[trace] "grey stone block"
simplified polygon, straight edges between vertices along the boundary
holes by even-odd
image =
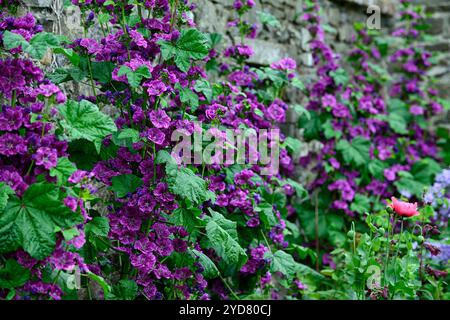
[[[253,56],[250,58],[250,62],[261,65],[267,65],[277,61],[287,56],[287,52],[286,48],[282,45],[275,42],[272,42],[254,39],[250,39],[246,42],[253,47],[255,52]]]

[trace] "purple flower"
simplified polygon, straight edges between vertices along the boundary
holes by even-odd
[[[171,120],[164,110],[152,110],[150,113],[150,119],[153,125],[157,128],[167,128],[170,126],[170,122]]]
[[[132,39],[136,44],[136,45],[140,47],[147,48],[147,43],[143,36],[138,31],[134,30],[130,30],[129,34]]]
[[[335,107],[337,102],[335,97],[334,96],[329,94],[325,94],[322,98],[322,105],[326,107]]]
[[[240,172],[236,174],[235,173],[234,182],[237,184],[235,185],[239,185],[252,184],[252,182],[250,180],[254,175],[253,171],[246,169],[245,169]]]
[[[10,156],[18,154],[23,154],[27,153],[28,149],[25,140],[20,136],[16,134],[9,133],[3,134],[5,135],[0,136],[0,154],[2,154],[6,156]]]
[[[251,46],[241,44],[241,45],[236,46],[237,51],[239,55],[247,57],[253,56],[254,52]]]
[[[260,225],[260,221],[259,218],[252,218],[250,219],[246,222],[246,225],[251,228],[254,228]]]
[[[132,255],[130,261],[131,259],[131,264],[139,270],[145,273],[148,273],[154,269],[156,262],[156,258],[152,253],[148,253],[146,254]]]
[[[74,184],[78,183],[84,178],[88,175],[88,172],[81,170],[76,170],[68,179],[69,182]]]
[[[64,205],[70,209],[71,211],[76,212],[78,206],[78,202],[77,199],[71,196],[69,196],[64,199]]]
[[[332,113],[335,117],[342,118],[349,118],[351,117],[350,113],[348,109],[345,105],[338,103],[332,109]]]
[[[164,133],[160,130],[156,128],[151,128],[147,130],[146,135],[146,136],[148,139],[156,144],[161,145],[164,143],[165,137]]]
[[[96,54],[101,52],[102,48],[97,42],[96,40],[88,38],[83,38],[80,42],[80,46],[86,48],[89,54]]]
[[[46,147],[41,147],[39,148],[38,148],[34,156],[37,165],[41,165],[45,167],[44,168],[48,170],[52,168],[57,166],[57,162],[58,158],[56,149],[54,149]]]
[[[149,81],[143,84],[143,86],[147,88],[147,93],[151,96],[159,96],[167,90],[167,88],[165,84],[160,80],[151,80],[153,81]]]
[[[0,130],[7,131],[11,131],[18,130],[22,125],[24,120],[23,118],[22,109],[20,108],[8,108],[0,114]]]
[[[303,284],[300,280],[294,280],[294,283],[299,290],[306,290],[308,288],[307,285]]]
[[[271,120],[278,122],[284,122],[285,120],[285,110],[276,103],[275,102],[271,104],[267,110],[267,117]]]
[[[334,158],[330,158],[329,161],[331,165],[334,169],[339,169],[340,167],[340,163]]]
[[[287,57],[288,58],[284,58],[277,62],[272,63],[270,66],[272,69],[281,70],[295,70],[297,66],[296,61],[291,58]]]
[[[79,230],[80,235],[76,236],[67,242],[72,245],[77,249],[81,249],[84,245],[86,242],[85,234],[83,230]]]
[[[421,106],[417,105],[412,105],[409,110],[411,114],[416,115],[422,115],[424,114],[424,110]]]

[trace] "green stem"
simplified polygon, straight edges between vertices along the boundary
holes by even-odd
[[[12,93],[11,102],[11,106],[14,108],[16,105],[16,90],[13,90]]]
[[[404,224],[404,220],[405,219],[401,218],[401,228],[399,237],[398,242],[396,245],[396,251],[394,261],[394,269],[395,279],[396,277],[396,261],[400,250],[400,246],[403,239],[403,232]]]
[[[264,230],[260,230],[262,236],[266,245],[267,246],[270,253],[272,254],[272,252],[270,246],[266,237],[263,231]]]
[[[87,61],[89,71],[90,75],[90,82],[94,97],[97,97],[95,86],[93,78],[93,74],[91,62],[90,57]]]
[[[230,286],[227,281],[223,278],[221,274],[219,274],[219,276],[222,281],[225,285],[232,295],[236,300],[240,300],[240,299]]]
[[[156,145],[157,144],[153,143],[153,182],[157,181],[156,180]]]
[[[388,284],[387,283],[387,273],[389,261],[390,247],[390,240],[391,222],[391,215],[389,215],[388,226],[387,246],[386,251],[385,267],[384,272],[384,285]]]
[[[177,10],[179,0],[175,0],[174,6],[173,9],[171,16],[170,28],[170,32],[171,32],[175,24],[176,20],[175,21]]]
[[[59,277],[62,270],[61,269],[59,270],[58,271],[52,283],[54,285],[55,285]]]
[[[126,27],[126,23],[125,8],[123,2],[121,7],[122,11],[122,28],[125,35],[128,36],[128,33]],[[131,60],[131,56],[130,54],[129,47],[128,45],[126,46],[127,50],[128,60]]]

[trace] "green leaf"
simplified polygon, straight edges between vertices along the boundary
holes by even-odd
[[[95,217],[85,225],[85,232],[87,236],[93,235],[98,236],[106,237],[108,234],[110,229],[109,222],[108,218],[104,217]]]
[[[4,182],[0,182],[0,212],[3,211],[3,210],[6,206],[10,195],[14,195],[15,193],[13,189],[8,185]]]
[[[356,136],[350,143],[346,140],[340,140],[335,148],[343,155],[344,161],[348,164],[353,163],[357,166],[361,166],[369,162],[370,158],[369,152],[370,146],[370,141],[360,136]]]
[[[349,79],[348,73],[344,70],[345,69],[340,68],[335,71],[330,72],[330,74],[337,86],[341,84],[344,85],[348,83]]]
[[[317,112],[315,111],[309,111],[309,114],[303,114],[299,116],[298,123],[299,128],[303,129],[303,135],[305,139],[310,140],[316,139],[320,137],[321,129],[321,121],[319,116]]]
[[[6,262],[3,268],[0,269],[0,288],[6,289],[10,289],[23,286],[30,278],[30,270],[24,267],[14,260],[10,259],[6,261]]]
[[[219,276],[219,271],[217,267],[214,263],[208,256],[201,252],[194,249],[191,249],[193,250],[189,250],[194,257],[198,257],[200,263],[204,269],[202,273],[206,279],[211,279],[215,278]]]
[[[171,155],[170,153],[165,150],[161,150],[157,152],[156,159],[156,164],[176,165],[177,165],[176,161],[175,160]]]
[[[208,34],[208,39],[209,47],[212,48],[216,47],[220,42],[222,39],[222,35],[219,33],[212,33]]]
[[[309,267],[305,265],[299,263],[295,261],[293,257],[289,254],[281,250],[277,250],[273,255],[267,254],[267,256],[273,258],[270,266],[270,270],[272,273],[279,272],[283,274],[290,283],[293,279],[298,273],[304,276],[310,276],[316,280],[323,280],[324,278],[323,276]]]
[[[294,86],[296,88],[300,89],[302,91],[306,91],[306,88],[302,81],[297,77],[294,77],[291,81],[292,86]]]
[[[62,127],[67,130],[70,140],[83,139],[94,142],[100,142],[108,135],[118,131],[114,122],[108,115],[101,112],[96,105],[86,100],[81,100],[80,102],[70,101],[63,105],[60,105],[58,108],[63,119],[61,122]],[[99,152],[98,146],[97,151]]]
[[[118,284],[113,287],[112,292],[111,299],[124,300],[133,300],[135,299],[138,292],[138,286],[135,281],[126,279],[122,279],[124,280],[120,280]]]
[[[128,147],[131,151],[132,149],[133,143],[135,143],[141,140],[139,131],[136,130],[131,128],[125,128],[120,131],[115,133],[111,136],[113,143],[117,146]]]
[[[112,184],[111,188],[117,195],[117,197],[121,198],[125,197],[128,193],[132,193],[139,187],[143,184],[143,183],[142,179],[132,174],[125,174],[123,175],[115,176],[111,178]]]
[[[283,144],[284,145],[286,146],[289,151],[290,151],[294,158],[296,158],[300,155],[302,147],[303,147],[303,143],[298,139],[288,136],[285,140]]]
[[[14,49],[20,46],[21,46],[22,50],[24,51],[30,46],[28,42],[26,41],[24,37],[18,34],[10,32],[11,31],[5,31],[3,34],[3,44],[5,48],[5,49],[9,50]]]
[[[151,78],[151,74],[147,66],[143,65],[134,71],[129,67],[125,65],[121,66],[118,72],[118,76],[126,75],[128,81],[131,86],[131,87],[135,88],[139,87],[141,82],[143,78]]]
[[[369,198],[368,197],[361,194],[356,194],[354,199],[350,207],[351,210],[357,212],[361,214],[364,214],[365,212],[369,212],[371,207],[371,202]]]
[[[303,185],[296,181],[289,178],[288,179],[282,180],[281,181],[281,185],[283,186],[287,184],[291,185],[295,190],[296,192],[297,197],[301,198],[299,199],[304,199],[308,198],[308,192],[303,186]]]
[[[205,97],[209,103],[211,102],[214,96],[213,91],[213,89],[209,81],[208,81],[201,79],[202,80],[197,80],[195,86],[195,90],[204,94]],[[198,96],[197,98],[197,103],[198,101]]]
[[[65,240],[67,241],[71,240],[77,236],[81,235],[77,227],[73,227],[73,228],[62,230],[61,231]]]
[[[29,43],[31,45],[25,49],[25,52],[29,53],[32,57],[38,59],[42,59],[45,54],[49,48],[54,48],[59,46],[60,42],[57,36],[52,33],[44,32],[40,32],[33,36]]]
[[[28,43],[21,35],[6,31],[3,35],[3,42],[6,49],[10,50],[21,46],[22,50],[27,53],[33,58],[38,59],[42,59],[45,54],[49,48],[54,48],[59,46],[60,44],[58,37],[51,33],[43,32],[37,33]]]
[[[342,132],[339,130],[335,130],[333,127],[332,122],[331,120],[327,120],[326,122],[321,125],[322,131],[323,129],[324,136],[328,139],[334,138],[338,139],[342,136]]]
[[[407,122],[400,113],[391,113],[387,116],[387,120],[389,124],[389,125],[394,132],[400,134],[406,134],[408,133],[407,126]]]
[[[261,202],[254,208],[255,212],[259,212],[259,216],[263,225],[270,228],[278,224],[279,222],[274,213],[273,206],[273,205],[266,202]]]
[[[200,204],[208,200],[215,200],[215,194],[209,190],[208,190],[206,181],[202,178],[194,174],[192,170],[184,167],[178,168],[178,166],[174,164],[166,165],[166,172],[168,175],[168,183],[170,191],[184,199],[188,199],[192,202],[196,204]]]
[[[277,18],[271,14],[267,12],[258,12],[257,14],[260,21],[263,25],[266,25],[271,26],[276,28],[280,28],[281,26],[281,25]]]
[[[370,161],[368,165],[368,169],[371,175],[375,177],[382,178],[384,173],[384,169],[388,168],[387,167],[387,164],[384,162],[378,159],[374,159]]]
[[[55,84],[60,84],[71,80],[72,78],[67,69],[63,68],[56,68],[53,73],[47,74],[46,76],[49,80]]]
[[[400,171],[396,174],[400,177],[399,180],[395,181],[394,184],[398,191],[409,191],[413,196],[414,194],[417,198],[421,198],[423,192],[426,185],[420,182],[415,180],[413,175],[411,173],[404,171]]]
[[[62,199],[60,199],[58,187],[52,184],[46,183],[37,183],[29,186],[21,199],[17,197],[12,197],[8,202],[7,206],[4,211],[0,216],[0,238],[1,242],[5,241],[7,244],[2,243],[0,247],[0,251],[7,250],[21,245],[32,257],[40,260],[45,258],[53,252],[56,240],[55,234],[56,230],[71,227],[82,222],[82,216],[78,213],[74,213],[64,205]]]
[[[405,190],[416,196],[421,199],[424,188],[432,184],[434,180],[434,176],[440,172],[441,168],[439,164],[434,160],[429,158],[425,158],[415,163],[409,172],[403,171],[398,172],[399,180],[393,183],[399,191]]]
[[[300,115],[305,115],[306,119],[311,119],[311,116],[309,112],[306,108],[299,104],[296,104],[292,105],[292,107],[297,114],[297,115],[302,116]]]
[[[103,291],[105,296],[107,296],[109,295],[111,291],[111,287],[106,281],[103,277],[97,275],[91,272],[89,272],[88,271],[87,276],[98,284],[99,284]]]
[[[64,54],[69,61],[75,66],[78,66],[80,62],[80,56],[76,53],[75,53],[73,49],[67,49],[59,47],[60,48],[54,48],[53,52],[56,54]]]
[[[62,157],[58,159],[57,167],[51,168],[49,173],[51,177],[56,177],[57,179],[58,185],[60,186],[66,183],[68,179],[76,170],[76,168],[74,164],[71,163],[69,159],[65,157]]]
[[[130,139],[132,143],[135,143],[139,141],[140,139],[140,135],[139,131],[136,130],[131,128],[124,128],[126,129],[122,129],[118,135],[118,138],[121,139]]]
[[[169,215],[169,221],[174,224],[178,226],[183,226],[192,236],[196,237],[199,231],[197,227],[204,225],[204,221],[198,218],[202,212],[200,209],[196,208],[188,209],[180,207],[173,211],[173,213]]]
[[[430,158],[424,158],[414,164],[411,170],[415,180],[416,180],[426,185],[431,185],[434,180],[434,176],[442,170],[439,164],[434,160]]]
[[[192,111],[195,111],[198,106],[199,106],[199,99],[197,95],[193,91],[188,88],[184,88],[178,83],[176,83],[175,88],[175,89],[179,90],[179,96],[181,101],[189,106],[190,106]]]
[[[294,278],[298,269],[298,264],[291,255],[281,250],[279,250],[274,253],[272,257],[272,261],[270,265],[270,272],[274,273],[278,272],[282,273],[290,282]]]
[[[214,211],[210,210],[212,216],[208,220],[206,227],[206,232],[210,245],[223,260],[226,265],[239,269],[247,260],[247,256],[244,250],[240,245],[238,241],[238,236],[235,222],[225,219],[222,215]]]
[[[98,14],[97,18],[99,23],[101,24],[105,24],[109,22],[109,19],[110,21],[112,17],[111,16],[109,13],[102,13]]]
[[[92,67],[92,70],[93,78],[101,83],[106,84],[112,81],[112,73],[115,68],[115,64],[109,61],[101,61],[99,62],[95,61],[91,63]]]
[[[195,29],[186,29],[181,31],[180,37],[175,42],[171,42],[162,40],[158,41],[164,61],[173,58],[174,58],[177,66],[182,72],[187,72],[190,67],[190,63],[191,59],[199,60],[205,58],[209,52],[208,39],[203,33]]]

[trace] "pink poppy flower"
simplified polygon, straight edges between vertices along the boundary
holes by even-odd
[[[417,210],[417,202],[413,204],[414,203],[410,203],[402,201],[397,200],[395,197],[392,197],[392,204],[389,205],[397,214],[403,217],[411,217],[416,216],[420,214]]]

